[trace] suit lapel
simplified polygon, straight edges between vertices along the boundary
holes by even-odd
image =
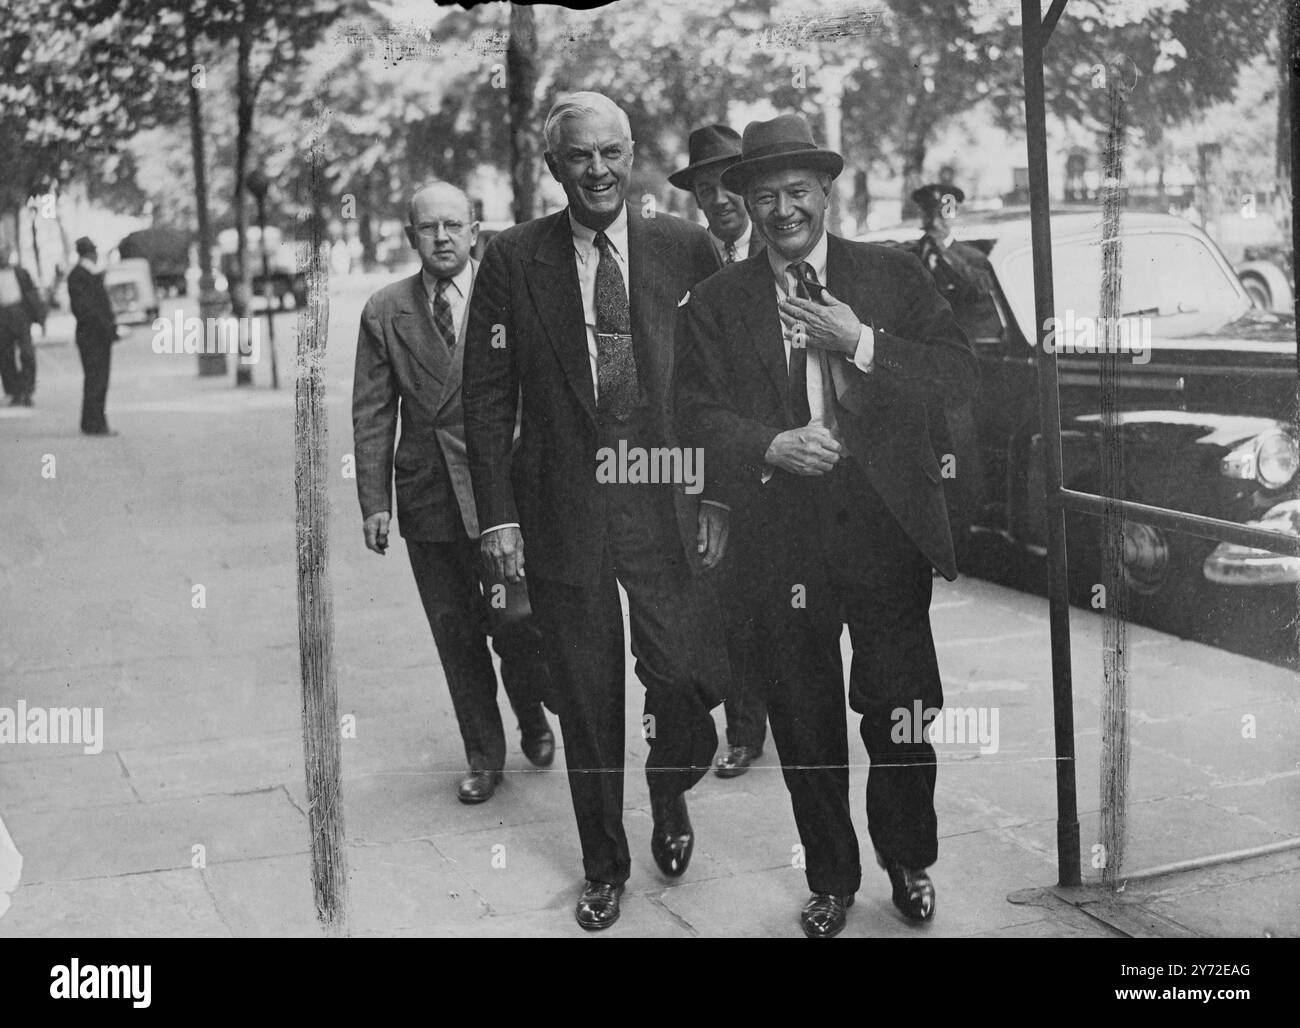
[[[594,422],[596,418],[594,388],[592,381],[582,300],[575,263],[573,240],[566,209],[550,217],[551,223],[531,257],[531,264],[526,282],[540,321],[570,385]]]
[[[451,361],[451,356],[434,323],[419,271],[409,279],[400,306],[393,319],[394,332],[421,366],[433,377],[440,386],[448,379]]]
[[[764,257],[745,261],[745,275],[741,284],[745,297],[740,312],[746,335],[783,403],[787,404],[789,388],[789,374],[776,299],[776,288],[768,260]]]
[[[629,308],[635,351],[639,366],[639,376],[643,388],[656,387],[667,380],[665,361],[667,354],[660,341],[672,339],[672,320],[676,314],[675,299],[669,303],[662,302],[660,294],[665,286],[663,279],[669,263],[664,254],[672,248],[672,241],[658,231],[658,224],[652,219],[644,219],[629,211],[628,222]],[[640,368],[642,361],[647,366]]]

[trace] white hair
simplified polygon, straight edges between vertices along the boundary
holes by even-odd
[[[631,140],[630,122],[625,111],[605,95],[591,91],[581,91],[563,95],[555,102],[547,116],[544,126],[544,135],[548,152],[552,152],[558,136],[560,125],[565,121],[573,118],[602,113],[612,113],[616,115],[626,139]]]

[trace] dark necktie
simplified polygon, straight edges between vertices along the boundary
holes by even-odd
[[[737,258],[737,251],[734,242],[728,242],[725,249],[724,264],[727,265],[734,263]]]
[[[594,242],[599,254],[595,283],[596,330],[597,338],[597,414],[606,414],[616,421],[626,421],[639,401],[640,391],[630,329],[630,316],[628,298],[618,264],[605,233],[597,232]]]
[[[446,278],[439,278],[437,282],[433,307],[433,314],[435,325],[449,349],[454,350],[456,343],[456,334],[450,304],[446,295],[447,290],[453,280]]]
[[[789,397],[791,407],[797,422],[800,426],[809,424],[811,413],[807,397],[807,347],[801,334],[791,338]],[[789,272],[794,275],[796,295],[804,299],[811,299],[809,287],[820,290],[815,273],[807,262],[799,262],[788,265]]]

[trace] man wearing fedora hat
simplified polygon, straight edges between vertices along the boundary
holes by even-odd
[[[75,340],[83,366],[84,380],[80,427],[83,434],[103,436],[116,435],[108,426],[104,411],[109,378],[112,345],[117,340],[117,328],[111,302],[104,283],[104,274],[97,264],[97,249],[92,239],[83,236],[74,242],[79,261],[69,274],[67,282],[70,307],[76,321]]]
[[[679,310],[677,392],[678,433],[689,443],[708,446],[727,467],[727,497],[735,514],[730,550],[759,611],[761,658],[771,676],[769,718],[804,851],[811,897],[801,913],[802,928],[809,937],[830,937],[842,930],[862,874],[849,800],[849,760],[840,637],[847,623],[854,651],[848,691],[871,762],[867,788],[868,829],[878,862],[888,872],[895,905],[911,920],[928,920],[935,910],[934,886],[925,870],[938,856],[934,806],[935,754],[924,731],[943,703],[929,614],[933,567],[952,580],[956,572],[938,462],[928,434],[927,406],[944,407],[967,396],[977,375],[974,354],[947,305],[916,258],[895,248],[850,242],[827,233],[825,221],[833,180],[844,167],[840,155],[817,147],[803,117],[788,115],[746,126],[740,160],[722,172],[722,185],[740,194],[767,243],[766,257],[728,266],[695,288]],[[899,710],[909,717],[918,706],[924,714],[912,731],[899,731]]]
[[[737,562],[724,557],[718,568],[719,588],[725,618],[726,644],[733,677],[724,703],[728,747],[716,759],[715,772],[721,778],[733,778],[746,773],[753,761],[761,757],[766,734],[766,688],[759,677],[759,667],[755,659],[755,617],[737,572]],[[673,186],[691,192],[707,220],[710,239],[724,266],[761,252],[765,248],[760,234],[755,231],[745,208],[743,197],[721,186],[721,173],[741,158],[740,135],[727,125],[715,124],[693,130],[688,141],[688,165],[667,178]]]
[[[761,236],[754,232],[742,197],[724,188],[720,182],[723,171],[740,159],[740,135],[728,126],[717,123],[694,130],[688,138],[688,165],[667,177],[671,185],[691,193],[706,218],[711,240],[723,264],[730,264],[760,252],[764,247]]]

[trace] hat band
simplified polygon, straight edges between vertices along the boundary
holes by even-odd
[[[799,152],[825,153],[825,151],[820,151],[814,144],[800,141],[783,141],[756,148],[742,155],[745,161],[762,159],[767,157]]]

